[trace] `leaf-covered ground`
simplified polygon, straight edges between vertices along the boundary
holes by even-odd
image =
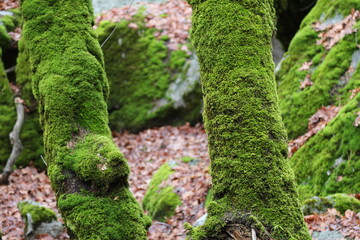
[[[115,141],[127,158],[131,169],[130,182],[131,190],[139,202],[143,199],[147,186],[153,174],[164,162],[175,162],[179,164],[173,169],[177,171],[165,184],[172,184],[176,192],[182,200],[182,206],[176,209],[176,215],[165,222],[153,222],[148,234],[150,240],[185,239],[184,222],[194,223],[205,212],[204,205],[205,199],[210,182],[210,177],[208,168],[209,164],[206,135],[202,125],[191,126],[187,125],[179,127],[172,127],[168,126],[155,129],[146,130],[137,134],[122,133],[124,134],[113,133]],[[24,239],[23,222],[16,206],[18,202],[25,199],[34,200],[57,211],[54,194],[51,189],[49,181],[45,173],[38,173],[34,167],[27,167],[22,169],[17,169],[10,177],[10,186],[0,186],[0,222],[4,240],[11,240]],[[311,215],[304,217],[310,231],[338,231],[349,239],[360,239],[360,215],[348,210],[343,216],[332,208],[324,215]],[[68,239],[68,235],[64,232],[59,239]],[[44,235],[37,239],[53,239],[49,236]],[[191,164],[182,161],[192,159]]]

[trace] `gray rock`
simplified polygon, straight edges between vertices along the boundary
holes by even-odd
[[[313,231],[312,238],[315,240],[337,240],[344,239],[344,237],[340,232],[336,231],[325,231],[319,232],[315,231],[314,233]]]
[[[132,3],[132,6],[134,6],[139,3],[143,2],[154,3],[159,3],[168,1],[166,0],[106,0],[93,0],[94,13],[97,14],[99,14],[103,11],[124,6],[129,5]]]
[[[204,225],[205,222],[208,214],[206,213],[196,221],[193,226],[196,227]]]

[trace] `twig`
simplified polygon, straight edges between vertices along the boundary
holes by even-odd
[[[114,28],[110,34],[103,42],[100,47],[101,49],[105,44],[112,36],[120,24],[122,22],[120,21],[124,19],[124,18],[120,20],[119,21]],[[130,4],[128,10],[127,8],[126,14],[128,13],[134,1],[135,0],[132,0]]]
[[[17,96],[14,100],[16,107],[17,115],[17,119],[12,131],[11,131],[9,135],[10,141],[13,146],[12,151],[8,159],[5,167],[4,167],[2,176],[0,179],[0,185],[9,183],[8,179],[11,173],[16,159],[17,159],[21,152],[23,148],[23,146],[20,139],[20,133],[22,126],[24,122],[24,107],[22,103],[22,99],[18,97]]]
[[[5,69],[5,73],[9,73],[15,71],[16,67],[17,66],[13,66],[7,69]]]
[[[251,227],[252,236],[252,240],[257,240],[256,231],[252,228]]]

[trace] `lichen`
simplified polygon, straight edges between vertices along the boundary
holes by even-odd
[[[174,215],[176,207],[181,204],[180,198],[174,191],[174,186],[164,186],[160,187],[161,183],[169,178],[170,175],[174,173],[174,172],[167,162],[166,164],[162,165],[158,170],[153,176],[150,182],[142,203],[144,209],[148,211],[149,216],[153,219],[160,221],[164,221],[166,217],[170,217]]]
[[[213,199],[208,208],[209,215],[204,225],[190,230],[189,235],[190,239],[204,239],[217,238],[226,224],[241,224],[247,227],[253,226],[260,235],[265,237],[267,231],[273,239],[311,239],[306,228],[298,200],[294,175],[286,158],[287,152],[287,142],[286,133],[280,115],[275,85],[271,52],[271,39],[274,28],[273,22],[274,14],[272,1],[242,1],[190,0],[193,10],[191,39],[194,44],[200,62],[204,101],[204,121],[209,141],[209,150],[211,162],[211,168]]]
[[[45,160],[48,165],[48,173],[58,200],[58,205],[64,219],[71,232],[72,238],[89,239],[146,239],[146,229],[149,225],[149,220],[143,213],[139,205],[129,191],[127,182],[129,170],[126,160],[112,141],[110,130],[108,126],[108,117],[106,101],[109,91],[109,85],[105,74],[103,56],[96,35],[92,29],[93,15],[91,1],[76,0],[71,2],[63,0],[46,1],[38,0],[25,0],[20,2],[24,21],[22,35],[25,41],[31,65],[33,93],[38,102],[40,117],[40,122],[44,131]]]

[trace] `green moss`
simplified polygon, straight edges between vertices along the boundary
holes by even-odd
[[[21,6],[24,22],[22,35],[26,44],[25,48],[28,52],[31,65],[33,93],[39,104],[40,120],[44,133],[45,160],[48,164],[48,173],[58,200],[58,205],[63,217],[71,231],[72,238],[89,239],[145,239],[149,220],[142,212],[140,207],[129,191],[127,179],[129,171],[126,160],[112,141],[110,130],[108,126],[108,118],[106,100],[109,93],[109,85],[105,74],[103,56],[96,35],[92,30],[93,15],[91,1],[76,0],[71,2],[63,0],[46,1],[38,0],[23,0]]]
[[[307,129],[308,119],[322,106],[344,104],[349,100],[345,96],[348,92],[349,88],[358,84],[358,80],[351,80],[353,83],[348,86],[344,86],[340,79],[348,69],[350,65],[352,55],[357,49],[355,38],[355,34],[346,36],[327,52],[322,45],[317,45],[316,41],[319,39],[311,24],[316,21],[324,20],[336,14],[348,15],[353,7],[356,9],[360,7],[359,3],[355,3],[355,1],[348,0],[346,1],[334,1],[329,5],[328,1],[318,1],[316,5],[303,22],[300,29],[291,42],[288,52],[286,54],[286,59],[282,62],[280,71],[277,74],[278,90],[280,101],[280,108],[287,131],[290,138],[295,138],[305,133]],[[302,90],[300,88],[300,82],[304,80],[307,74],[311,74],[311,81],[315,84]],[[313,67],[308,71],[300,71],[302,63],[313,61]]]
[[[325,197],[312,197],[311,199],[305,200],[303,210],[305,215],[309,215],[315,213],[324,213],[326,212],[328,208],[335,208],[342,214],[344,214],[346,210],[350,210],[356,212],[356,213],[360,211],[360,201],[354,197],[344,194],[336,194]]]
[[[192,162],[190,161],[196,160],[194,158],[190,157],[182,157],[181,160],[182,162],[187,163]]]
[[[174,191],[174,187],[170,186],[160,187],[161,183],[169,178],[170,174],[175,173],[167,163],[160,167],[158,171],[154,174],[151,180],[143,200],[143,208],[148,211],[149,215],[155,220],[164,221],[166,217],[170,217],[174,215],[176,207],[181,204],[180,198]]]
[[[11,40],[10,36],[7,34],[6,27],[4,25],[0,25],[0,47],[3,49],[5,49],[9,47],[10,45]]]
[[[271,50],[271,38],[274,27],[273,22],[274,14],[272,1],[241,1],[191,0],[193,13],[191,38],[200,61],[204,100],[204,116],[205,128],[208,134],[211,165],[213,200],[208,209],[209,215],[204,225],[191,231],[189,235],[193,239],[205,239],[216,238],[227,224],[241,224],[247,227],[254,226],[261,235],[268,231],[273,239],[311,239],[304,223],[298,199],[293,173],[286,158],[287,152],[287,142],[286,133],[280,116],[274,78]]]
[[[62,159],[62,163],[65,168],[76,173],[79,178],[86,182],[90,183],[94,188],[103,193],[108,192],[111,186],[125,182],[129,173],[129,169],[126,160],[117,147],[108,137],[89,134],[84,135],[79,137],[79,140],[74,140],[77,142],[69,142],[68,145],[69,150]]]
[[[16,114],[15,105],[13,101],[13,95],[10,89],[9,83],[7,78],[1,58],[2,52],[0,47],[0,126],[1,124],[0,133],[0,171],[1,171],[11,153],[12,146],[9,139],[9,134],[11,131],[16,120]]]
[[[30,214],[35,228],[44,222],[44,223],[48,223],[52,221],[57,219],[55,212],[49,208],[44,207],[40,205],[35,202],[25,201],[23,201],[18,204],[18,207],[22,217],[25,218],[27,214]]]
[[[36,110],[35,112],[29,112],[25,114],[25,121],[21,131],[20,138],[24,147],[21,153],[16,161],[16,166],[28,166],[31,162],[37,169],[45,170],[46,166],[40,156],[44,156],[44,151],[42,135],[42,130],[39,123],[39,115]]]
[[[182,124],[188,121],[193,123],[199,120],[201,104],[201,95],[199,91],[193,91],[185,97],[187,101],[187,106],[174,109],[172,101],[167,97],[166,93],[171,82],[175,81],[178,75],[182,73],[184,64],[189,56],[183,51],[170,51],[165,44],[169,37],[162,37],[159,41],[154,35],[155,29],[145,27],[144,16],[140,13],[130,21],[122,21],[112,37],[103,47],[107,75],[109,79],[111,90],[109,101],[110,123],[111,128],[118,130],[138,131],[145,128],[167,124]],[[112,31],[116,24],[104,20],[97,29],[100,43],[104,42]],[[128,28],[129,23],[137,23],[138,29]]]
[[[360,187],[360,159],[359,155],[360,129],[352,126],[360,109],[358,104],[360,100],[360,93],[354,99],[347,103],[333,120],[322,130],[305,143],[294,155],[291,159],[291,164],[295,172],[299,185],[300,196],[305,199],[315,195],[325,196],[329,194],[338,193],[350,193],[357,192]]]
[[[13,31],[15,28],[16,22],[15,24],[13,20],[14,18],[12,17],[7,15],[0,18],[0,22],[2,22],[8,32]]]
[[[303,20],[301,24],[300,28],[302,28],[307,25],[309,25],[320,20],[327,19],[332,17],[338,14],[345,16],[349,14],[352,8],[353,9],[359,9],[360,7],[360,3],[356,0],[337,0],[330,2],[326,0],[319,0],[309,13]]]
[[[150,227],[151,222],[150,218],[144,216],[140,207],[128,189],[123,189],[116,192],[115,191],[107,197],[98,197],[91,194],[84,195],[76,194],[66,194],[61,196],[58,200],[58,206],[66,216],[66,224],[68,227],[72,236],[73,232],[76,232],[76,239],[102,240],[133,239],[135,240],[146,239],[146,228]]]
[[[175,71],[182,68],[186,61],[187,57],[188,56],[186,52],[181,50],[176,50],[178,51],[172,51],[170,55],[170,59],[169,66],[171,70]]]
[[[44,154],[42,139],[42,132],[39,121],[39,116],[38,112],[37,103],[32,93],[31,78],[32,75],[30,67],[29,58],[29,53],[25,46],[25,42],[23,38],[18,43],[19,55],[18,53],[16,68],[16,82],[17,86],[21,86],[20,96],[24,101],[28,111],[25,114],[25,121],[23,126],[20,137],[24,148],[23,149],[19,157],[16,161],[16,166],[27,166],[31,162],[39,169],[45,169],[45,164],[41,158]]]

